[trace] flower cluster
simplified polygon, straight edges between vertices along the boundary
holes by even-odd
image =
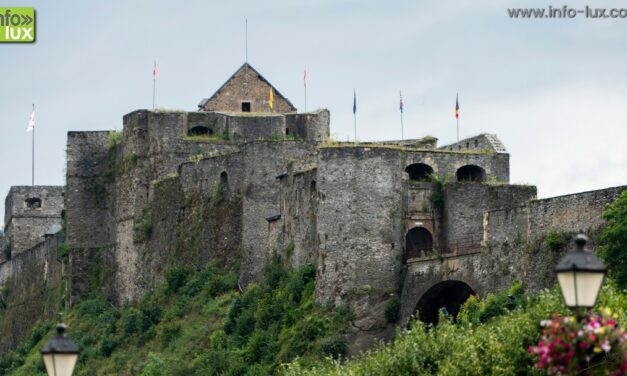
[[[608,307],[599,314],[590,313],[579,322],[573,317],[553,316],[552,320],[543,320],[540,325],[544,328],[542,337],[537,346],[530,346],[529,351],[536,359],[535,366],[540,369],[546,369],[549,375],[569,374],[622,376],[627,375],[627,334],[617,325],[616,318]]]

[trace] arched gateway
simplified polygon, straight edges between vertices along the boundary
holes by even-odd
[[[415,311],[418,318],[425,323],[430,324],[437,324],[439,311],[443,310],[448,314],[455,318],[459,312],[461,305],[472,295],[476,294],[469,285],[461,281],[453,280],[448,280],[436,284],[424,293],[418,302]]]

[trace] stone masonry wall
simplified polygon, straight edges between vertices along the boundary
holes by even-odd
[[[316,169],[291,171],[281,178],[281,203],[280,218],[275,224],[281,227],[277,234],[279,239],[270,239],[271,247],[279,252],[284,251],[283,256],[293,268],[308,264],[316,264],[318,249],[317,216],[318,203],[317,174]]]
[[[70,287],[71,301],[89,290],[91,282],[101,269],[110,256],[109,250],[114,246],[114,224],[112,218],[112,209],[109,204],[109,198],[112,188],[111,151],[109,145],[109,132],[69,132],[67,145],[66,206],[66,238],[70,248]]]
[[[406,151],[405,164],[404,168],[414,163],[423,163],[428,165],[433,168],[435,174],[441,176],[444,181],[455,181],[455,174],[458,169],[467,165],[477,165],[485,170],[487,180],[502,183],[509,183],[509,154],[491,153],[456,152],[438,151]]]
[[[401,323],[407,323],[411,315],[415,314],[416,305],[425,292],[440,282],[450,280],[461,281],[469,285],[478,296],[485,297],[488,293],[508,288],[514,280],[521,280],[526,292],[533,292],[553,286],[556,282],[553,270],[558,261],[568,249],[575,247],[572,243],[559,250],[550,250],[544,241],[548,231],[560,231],[572,236],[581,229],[592,238],[591,247],[595,248],[595,240],[603,223],[602,214],[607,206],[614,201],[627,186],[617,187],[539,200],[530,200],[526,202],[517,201],[516,197],[523,201],[527,194],[532,195],[534,187],[499,186],[479,188],[480,184],[471,183],[477,185],[460,191],[462,196],[455,195],[457,202],[468,202],[470,198],[481,203],[484,208],[482,230],[484,238],[481,247],[469,253],[457,255],[444,255],[442,259],[434,258],[409,264],[402,293]],[[477,219],[460,218],[461,222],[448,227],[449,231],[457,232],[456,227],[466,228],[464,223],[477,223]],[[459,206],[458,211],[449,213],[457,217],[470,208]],[[472,211],[482,210],[478,207]]]
[[[383,312],[387,299],[399,289],[404,236],[402,225],[402,191],[401,176],[404,172],[404,166],[400,151],[386,148],[332,147],[320,149],[318,164],[319,213],[318,220],[318,233],[320,240],[317,276],[316,299],[321,303],[349,304],[353,310],[356,319],[354,325],[364,331],[380,330],[386,326]]]
[[[48,229],[54,224],[60,224],[62,220],[61,216],[64,204],[64,187],[60,186],[12,186],[5,200],[5,230],[12,254],[17,254],[31,248],[37,244],[43,241],[43,236]],[[29,207],[26,201],[29,199],[37,199],[41,200],[41,206],[34,208]]]
[[[323,141],[329,138],[330,130],[330,112],[325,109],[320,109],[313,112],[297,114],[286,114],[286,128],[289,132],[288,136],[293,135],[300,139],[307,140]]]
[[[265,266],[269,255],[268,244],[268,224],[266,218],[279,214],[280,206],[280,182],[275,178],[284,172],[289,161],[314,159],[318,143],[303,141],[286,141],[282,142],[262,141],[246,143],[242,151],[242,167],[244,175],[244,180],[242,188],[242,253],[240,277],[240,281],[244,287],[249,282],[260,277]]]
[[[62,233],[46,236],[45,240],[34,247],[15,255],[10,261],[0,264],[0,354],[15,349],[35,323],[41,319],[47,320],[53,319],[58,311],[63,309],[62,297],[65,293],[66,285],[62,277],[64,273],[64,264],[57,258],[57,250],[59,243],[63,240]]]

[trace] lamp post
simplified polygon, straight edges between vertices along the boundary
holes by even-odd
[[[72,340],[65,336],[65,331],[67,327],[62,323],[59,323],[56,328],[57,332],[56,336],[52,339],[42,348],[41,352],[47,372],[49,376],[71,376],[77,361],[79,352],[80,352],[79,348]]]
[[[585,248],[588,239],[585,235],[580,233],[575,237],[576,248],[567,253],[559,262],[554,270],[557,276],[558,281],[566,306],[574,310],[580,315],[582,309],[590,308],[595,305],[599,291],[607,271],[605,264],[600,260],[589,250]]]

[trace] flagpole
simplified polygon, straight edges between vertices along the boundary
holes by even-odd
[[[32,186],[34,186],[34,181],[35,159],[35,128],[33,125],[32,134]],[[32,106],[32,110],[34,114],[35,108],[35,106],[33,102]]]
[[[357,130],[356,121],[356,113],[354,113],[354,139],[356,144],[357,142],[357,133],[356,128]]]
[[[153,101],[152,106],[154,112],[155,109],[155,101],[156,83],[156,60],[154,61],[153,72]]]
[[[356,115],[356,92],[354,88],[354,100],[353,105],[354,123],[354,142],[357,143],[357,134]]]
[[[304,77],[304,111],[306,114],[307,110],[307,93],[306,72],[306,68],[305,66]]]
[[[404,140],[404,132],[403,115],[404,112],[402,98],[402,93],[403,92],[399,91],[400,99],[400,111],[401,129],[401,138],[403,142]]]

